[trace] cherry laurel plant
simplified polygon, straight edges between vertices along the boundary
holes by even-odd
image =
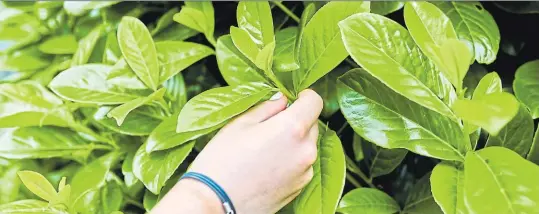
[[[0,213],[147,213],[166,194],[213,135],[231,120],[277,92],[282,92],[292,103],[303,89],[312,88],[323,97],[324,107],[320,120],[317,159],[313,166],[315,175],[298,197],[279,212],[303,214],[404,213],[452,214],[539,213],[539,131],[534,135],[534,119],[539,118],[539,61],[528,62],[517,69],[511,91],[502,87],[502,80],[496,72],[477,72],[476,66],[491,64],[496,60],[501,38],[499,29],[491,14],[478,2],[390,2],[340,1],[304,3],[254,1],[222,4],[227,6],[216,10],[210,1],[157,3],[92,1],[82,2],[41,1],[37,2],[3,2],[0,6],[0,180]],[[401,10],[404,26],[385,15]],[[218,14],[235,8],[236,20]]]

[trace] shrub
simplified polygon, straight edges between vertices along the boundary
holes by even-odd
[[[219,129],[232,119],[278,91],[283,92],[292,103],[300,91],[311,87],[323,97],[324,103],[313,179],[296,199],[279,212],[284,213],[486,213],[539,213],[539,137],[534,132],[534,119],[538,118],[539,61],[524,63],[516,70],[513,83],[494,72],[487,73],[483,65],[493,65],[497,57],[517,56],[522,47],[503,40],[494,17],[478,2],[364,2],[344,1],[303,3],[259,2],[220,3],[204,2],[164,3],[118,2],[4,2],[0,10],[0,66],[0,181],[0,213],[140,213],[150,210],[177,181],[196,155]],[[520,13],[534,13],[532,4],[524,9],[501,3],[492,3],[492,9]],[[499,53],[501,40],[504,53]],[[236,15],[237,23],[229,16]]]

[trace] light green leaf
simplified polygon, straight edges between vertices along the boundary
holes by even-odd
[[[259,54],[260,50],[257,45],[251,38],[248,32],[240,28],[239,28],[232,26],[230,28],[230,35],[235,46],[244,56],[252,62],[254,63],[256,58]]]
[[[491,72],[482,77],[478,84],[474,90],[473,94],[473,98],[474,100],[481,99],[486,95],[502,92],[502,85],[501,80],[497,73],[495,72]]]
[[[93,188],[86,191],[79,196],[74,202],[74,210],[78,213],[87,213],[106,214],[110,214],[115,211],[121,209],[123,202],[123,195],[121,187],[117,184],[113,182],[109,182],[98,188]]]
[[[391,173],[396,167],[398,167],[407,154],[407,150],[403,149],[386,149],[378,146],[372,143],[367,142],[363,141],[363,153],[365,154],[365,158],[369,171],[370,179]]]
[[[210,55],[215,54],[213,50],[207,46],[189,42],[173,41],[164,41],[162,42],[157,42],[155,45],[157,49],[158,53],[158,58],[160,63],[160,67],[159,82],[161,84],[172,77],[191,65],[200,60]]]
[[[3,192],[0,195],[0,204],[5,204],[16,200],[19,196],[19,190],[21,186],[21,182],[17,175],[17,172],[23,169],[23,164],[21,164],[22,161],[9,160],[0,158],[0,183],[5,184],[0,186],[0,192]]]
[[[258,49],[262,49],[271,43],[275,41],[274,34],[274,29],[271,10],[269,2],[265,1],[242,1],[244,2],[239,2],[236,15],[237,19],[238,27],[246,31],[252,40],[258,47]]]
[[[311,88],[315,91],[322,97],[324,106],[321,114],[323,117],[328,118],[332,116],[336,112],[339,110],[338,95],[336,86],[338,77],[345,73],[349,67],[342,66],[344,67],[338,67],[329,73],[325,75],[314,83]]]
[[[38,200],[30,199],[22,200],[0,205],[0,213],[5,214],[32,214],[36,213],[43,214],[69,214],[68,212],[54,208],[48,206],[48,203]]]
[[[472,64],[469,69],[463,81],[463,87],[466,89],[464,97],[469,98],[471,99],[474,91],[480,81],[488,72],[484,66],[479,64]]]
[[[464,202],[464,180],[465,178],[463,165],[459,163],[447,162],[441,162],[434,168],[430,177],[432,194],[436,202],[444,212],[446,214],[464,214],[468,213],[467,208]]]
[[[370,213],[368,214],[394,214],[400,212],[400,207],[395,200],[385,193],[377,189],[367,188],[359,188],[351,191],[346,194],[341,200],[337,212],[345,214]]]
[[[118,27],[118,43],[125,59],[131,68],[135,73],[147,86],[155,91],[160,83],[159,76],[159,63],[156,48],[150,33],[144,24],[136,18],[132,17],[123,17]]]
[[[386,15],[390,13],[394,12],[402,8],[405,4],[404,2],[394,1],[372,1],[370,6],[370,10],[372,14],[373,13],[381,15]]]
[[[440,98],[447,100],[454,92],[452,86],[444,81],[444,78],[435,67],[422,53],[409,34],[404,27],[393,21],[385,17],[374,14],[361,13],[349,17],[339,23],[343,37],[344,44],[353,59],[363,68],[390,88],[394,90],[398,93],[419,104],[454,119],[454,116],[450,109]]]
[[[278,31],[275,35],[276,45],[274,53],[273,66],[273,70],[277,72],[284,72],[293,71],[299,69],[299,65],[296,61],[294,57],[294,51],[295,41],[297,37],[296,34],[298,30],[296,27],[289,27]],[[292,89],[293,87],[288,88]]]
[[[437,67],[448,79],[455,87],[457,89],[457,93],[459,94],[463,93],[463,81],[469,68],[469,62],[473,60],[471,53],[465,43],[456,39],[448,39],[442,42],[441,46],[436,46],[431,43],[426,45],[425,51],[431,60],[435,63]]]
[[[328,3],[318,10],[306,25],[303,32],[299,49],[299,56],[300,70],[296,73],[294,83],[297,91],[307,88],[338,65],[342,61],[349,55],[345,49],[337,23],[353,14],[365,12],[369,12],[370,2],[336,1]]]
[[[148,135],[161,123],[164,116],[160,111],[158,107],[145,106],[135,109],[126,117],[121,126],[118,126],[116,121],[112,118],[109,118],[106,116],[108,112],[110,112],[113,107],[109,106],[102,106],[97,109],[84,108],[82,111],[86,116],[90,118],[97,123],[111,130],[122,134],[136,136],[143,136]]]
[[[50,126],[44,126],[42,127],[30,127],[6,129],[0,129],[0,140],[3,144],[0,148],[0,157],[12,159],[25,159],[46,158],[61,157],[74,159],[83,161],[97,146],[94,144],[88,142],[75,132],[71,131],[68,129]]]
[[[95,47],[104,30],[104,25],[100,25],[92,29],[92,31],[79,41],[77,50],[76,51],[73,56],[71,63],[72,68],[74,66],[86,64],[90,58]]]
[[[57,195],[57,193],[55,189],[49,181],[42,175],[36,172],[30,171],[20,171],[16,174],[18,174],[21,180],[26,187],[33,193],[43,199],[47,201],[50,201],[54,199]]]
[[[539,199],[539,167],[521,157],[516,153],[508,149],[501,147],[489,147],[479,151],[467,153],[464,165],[466,179],[464,185],[465,202],[468,208],[469,213],[539,213],[539,207],[537,203]]]
[[[223,87],[219,88],[211,89],[200,94],[188,101],[178,116],[178,121],[177,132],[179,133],[197,131],[210,128],[218,125],[245,111],[260,101],[271,92],[275,90],[268,85],[261,83],[250,83],[245,85]]]
[[[166,181],[173,175],[175,171],[191,151],[194,145],[194,141],[166,150],[160,151],[156,151],[149,153],[146,150],[146,144],[143,144],[138,150],[133,161],[133,172],[136,177],[143,182],[147,189],[155,194],[159,194]]]
[[[515,95],[518,99],[521,102],[529,109],[534,119],[539,118],[539,93],[539,60],[535,60],[526,63],[520,66],[517,70],[515,74],[515,78],[513,84],[513,88]]]
[[[533,139],[534,125],[533,120],[530,114],[523,105],[520,105],[518,112],[514,118],[508,123],[504,126],[496,136],[490,135],[487,141],[486,146],[498,146],[507,148],[512,150],[525,158],[532,144]]]
[[[363,141],[359,135],[355,134],[354,133],[352,145],[353,143],[354,160],[357,162],[359,162],[364,159],[363,145]]]
[[[71,198],[74,202],[77,198],[81,197],[89,192],[93,191],[102,187],[106,184],[106,180],[107,176],[112,168],[118,163],[123,153],[116,152],[112,152],[102,156],[81,168],[80,168],[74,176],[71,182],[72,190]]]
[[[39,50],[45,53],[52,54],[71,54],[75,53],[78,47],[78,44],[74,35],[70,34],[65,34],[67,35],[54,36],[46,40],[38,46]]]
[[[537,131],[538,129],[537,129],[534,135],[533,142],[529,151],[526,157],[529,161],[533,162],[538,165],[539,165],[539,131]]]
[[[151,31],[151,35],[154,36],[168,27],[173,23],[173,16],[180,11],[179,10],[179,9],[175,7],[169,10],[158,19],[155,27]]]
[[[75,122],[70,111],[63,105],[63,101],[45,88],[35,82],[31,82],[27,81],[14,84],[0,84],[0,127],[18,127],[35,126],[52,125],[66,127],[71,125]]]
[[[199,32],[183,25],[178,23],[175,23],[153,36],[155,42],[156,41],[182,41],[194,36],[198,34]]]
[[[38,71],[50,65],[52,59],[38,50],[36,46],[32,46],[30,47],[16,51],[10,54],[0,54],[0,82],[15,82],[19,80],[25,79],[32,75]]]
[[[230,85],[238,85],[247,83],[252,82],[263,82],[268,83],[262,71],[260,70],[247,58],[237,49],[232,40],[230,35],[226,35],[218,38],[216,48],[216,56],[219,69],[222,75],[226,82]]]
[[[64,5],[65,12],[66,10],[68,14],[75,16],[80,16],[84,14],[86,12],[93,9],[97,9],[107,7],[118,3],[120,1],[65,1],[63,7]]]
[[[318,151],[318,156],[316,161],[313,165],[314,174],[312,179],[309,183],[296,198],[294,204],[294,209],[296,214],[328,213],[335,213],[338,203],[343,191],[345,181],[346,171],[344,152],[340,140],[334,131],[330,129],[319,121],[319,134],[317,143]]]
[[[179,112],[187,102],[187,91],[183,76],[180,72],[163,83],[163,87],[167,89],[166,90],[165,96],[169,102],[168,105],[172,111],[173,112]]]
[[[130,93],[128,87],[123,80],[115,82],[111,79],[107,80],[109,75],[113,73],[113,67],[111,66],[100,64],[88,64],[86,65],[76,66],[62,72],[53,79],[49,85],[49,88],[55,93],[61,97],[68,100],[81,103],[97,104],[101,105],[106,104],[111,105],[124,103],[140,97],[140,96]],[[132,81],[140,82],[136,79]]]
[[[431,192],[430,173],[428,173],[418,180],[412,188],[409,193],[406,200],[405,205],[403,209],[402,214],[421,214],[425,213],[432,214],[443,214],[443,212],[435,201]]]
[[[326,3],[324,1],[323,4],[318,7],[315,2],[311,2],[306,5],[306,6],[302,13],[299,24],[296,34],[295,39],[294,51],[293,54],[294,58],[293,58],[296,63],[298,63],[298,68],[300,60],[299,62],[300,53],[302,42],[303,34],[305,30],[306,24],[310,21],[317,11],[319,9]]]
[[[492,135],[498,135],[498,132],[508,123],[509,123],[518,112],[519,104],[514,96],[506,92],[502,92],[500,93],[488,94],[477,100],[472,100],[462,99],[456,100],[452,107],[456,115],[457,115],[465,121],[469,123],[483,128],[488,131]]]
[[[105,46],[105,50],[104,50],[102,62],[106,64],[115,64],[121,59],[122,55],[118,42],[117,36],[116,33],[112,32],[107,34],[106,42]]]
[[[500,38],[500,33],[495,21],[489,12],[482,7],[481,3],[477,2],[431,2],[435,5],[449,17],[459,38],[467,43],[468,47],[472,50],[474,57],[479,63],[488,64],[492,63],[495,59],[499,48]]]
[[[139,182],[139,181],[135,176],[133,172],[133,162],[137,149],[135,146],[131,146],[126,149],[128,149],[127,154],[125,159],[123,160],[121,169],[122,173],[124,176],[124,182],[126,187],[129,188],[133,187],[135,184]]]
[[[397,93],[363,70],[354,69],[339,78],[338,88],[341,111],[355,132],[367,140],[379,146],[386,148],[404,148],[421,155],[447,160],[463,160],[465,153],[471,149],[468,137],[463,132],[457,123],[442,115],[417,104]]]
[[[256,57],[255,61],[254,62],[257,67],[265,72],[267,77],[268,76],[272,75],[273,71],[271,70],[273,63],[273,54],[275,47],[275,42],[271,42],[260,51]]]
[[[207,39],[210,43],[215,44],[214,37],[213,39],[215,21],[214,14],[214,9],[211,1],[187,1],[180,11],[180,12],[174,15],[173,20],[181,24],[196,30],[203,33]]]
[[[161,100],[162,100],[163,97],[166,89],[164,88],[160,88],[162,89],[159,89],[153,93],[146,97],[142,97],[132,100],[112,109],[107,115],[109,118],[113,118],[116,119],[118,127],[119,126],[121,126],[124,120],[129,113],[133,110],[143,105],[148,104],[154,101]]]
[[[49,201],[50,206],[58,206],[58,205],[67,207],[70,205],[71,187],[72,186],[68,185],[64,187],[63,187],[53,199]]]

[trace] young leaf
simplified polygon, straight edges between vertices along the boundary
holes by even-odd
[[[456,100],[452,107],[456,115],[457,115],[465,121],[469,123],[483,128],[493,135],[498,135],[498,132],[518,113],[519,103],[513,95],[505,92],[497,93],[486,95],[480,99],[476,100],[472,100],[462,99]]]
[[[296,32],[294,48],[293,56],[294,56],[293,60],[299,64],[300,51],[301,49],[300,48],[302,44],[301,39],[302,41],[304,31],[307,24],[312,18],[318,9],[315,3],[313,2],[312,2],[307,5],[306,6],[302,13],[299,25]]]
[[[180,11],[180,12],[174,15],[173,20],[181,24],[196,30],[203,33],[207,39],[210,43],[215,44],[214,37],[213,38],[215,21],[214,14],[214,9],[211,1],[187,1]]]
[[[521,157],[516,153],[508,149],[500,147],[489,147],[475,152],[471,152],[466,155],[464,164],[465,176],[464,186],[465,202],[470,213],[539,213],[539,208],[535,202],[539,201],[539,171],[539,167]]]
[[[514,118],[501,129],[498,135],[490,135],[487,141],[486,147],[493,146],[498,146],[507,148],[512,150],[524,157],[525,157],[529,150],[532,144],[534,128],[533,120],[530,114],[523,105],[520,105],[518,112]]]
[[[440,208],[436,203],[431,192],[431,186],[429,178],[430,178],[430,173],[424,176],[416,182],[410,191],[406,199],[405,205],[403,209],[402,214],[426,213],[433,214],[444,214]]]
[[[353,59],[363,68],[390,88],[394,90],[398,93],[419,104],[454,119],[454,116],[450,108],[440,98],[447,99],[454,90],[451,85],[444,82],[443,77],[435,67],[422,53],[409,34],[404,27],[393,21],[385,17],[374,14],[361,13],[349,17],[339,23],[343,37],[344,44]],[[390,41],[386,38],[392,38]]]
[[[296,72],[294,83],[296,87],[296,91],[300,91],[308,87],[314,83],[320,78],[336,67],[339,63],[345,59],[348,55],[341,39],[341,33],[337,23],[353,14],[365,12],[369,12],[370,2],[333,1],[328,3],[318,10],[306,25],[301,36],[301,42],[299,50],[299,56],[300,70]]]
[[[178,117],[178,121],[177,132],[180,133],[201,130],[211,128],[224,122],[237,115],[242,113],[260,101],[271,92],[275,90],[268,85],[261,83],[250,83],[245,85],[222,87],[208,90],[189,100],[180,113]]]
[[[340,140],[334,131],[329,129],[321,123],[319,123],[319,136],[317,144],[318,148],[318,157],[316,161],[313,165],[314,175],[311,181],[296,198],[294,204],[294,209],[296,214],[329,213],[335,213],[340,197],[342,194],[345,181],[346,170],[344,152]]]
[[[216,48],[216,55],[218,66],[222,76],[229,85],[239,85],[251,82],[260,82],[269,83],[266,79],[262,71],[260,70],[247,58],[237,49],[232,40],[230,35],[225,35],[218,38]]]
[[[391,173],[395,168],[399,166],[407,154],[407,150],[403,149],[386,149],[378,146],[372,143],[364,142],[363,147],[363,151],[366,157],[366,162],[368,166],[370,178],[373,178]]]
[[[106,64],[110,64],[114,65],[115,64],[121,59],[122,55],[118,42],[117,36],[116,33],[112,32],[108,34],[106,40],[105,49],[103,55],[103,57],[102,62]]]
[[[109,75],[113,72],[113,67],[111,66],[99,64],[88,64],[86,65],[76,66],[62,72],[53,79],[49,85],[49,88],[56,94],[65,99],[76,102],[93,104],[106,105],[121,104],[140,97],[134,94],[128,93],[127,87],[130,85],[124,85],[126,81],[121,81],[117,83],[107,80]],[[135,79],[134,81],[139,81]]]
[[[436,65],[437,67],[457,89],[457,93],[463,93],[463,81],[469,68],[469,62],[473,60],[471,53],[465,43],[456,39],[448,39],[443,41],[441,45],[437,46],[431,43],[426,44],[424,51],[429,57]]]
[[[372,1],[370,6],[370,10],[372,14],[373,13],[381,15],[386,15],[396,11],[402,8],[405,4],[404,2],[396,1]]]
[[[71,67],[75,66],[80,65],[86,64],[90,58],[98,40],[101,36],[103,31],[103,25],[98,25],[100,26],[95,27],[92,31],[79,41],[77,50],[76,51],[73,56],[73,58],[71,62]]]
[[[273,71],[271,70],[273,63],[273,54],[275,47],[275,42],[271,42],[271,43],[264,47],[258,54],[254,62],[257,67],[265,72],[267,77],[268,76],[272,75]]]
[[[446,162],[442,162],[438,164],[433,170],[430,178],[432,194],[436,202],[440,207],[446,214],[461,214],[468,213],[467,208],[464,202],[464,180],[465,178],[463,165],[460,163]]]
[[[355,68],[339,78],[338,88],[339,96],[339,102],[342,113],[356,133],[372,143],[385,148],[405,148],[413,152],[426,156],[447,160],[462,160],[467,151],[471,149],[468,137],[463,132],[457,123],[442,115],[417,104],[398,94],[373,77],[368,72]],[[364,124],[372,124],[367,126]]]
[[[488,72],[485,67],[479,64],[472,64],[469,69],[463,81],[463,88],[465,88],[466,89],[464,97],[468,98],[472,98],[473,92],[474,94],[475,89],[480,81]]]
[[[106,183],[106,179],[109,172],[119,161],[119,160],[123,153],[116,152],[112,152],[102,156],[81,168],[77,172],[73,177],[71,182],[72,190],[71,199],[75,199],[81,197],[88,192],[103,187]]]
[[[539,118],[539,99],[536,98],[539,92],[539,60],[535,60],[526,63],[520,66],[517,70],[515,74],[515,79],[513,83],[513,88],[515,95],[530,111],[534,119]]]
[[[159,84],[163,83],[170,78],[191,65],[200,60],[210,55],[214,54],[214,51],[210,48],[206,46],[195,43],[188,42],[172,41],[164,41],[155,43],[156,49],[157,47],[158,57],[160,64]]]
[[[141,106],[157,100],[162,100],[163,97],[166,89],[165,88],[161,88],[156,91],[148,96],[147,97],[143,97],[132,100],[112,109],[107,115],[109,118],[113,118],[116,119],[118,127],[119,126],[121,126],[124,120],[129,113],[133,110]]]
[[[501,80],[497,73],[495,72],[491,72],[482,77],[481,79],[474,90],[473,94],[473,98],[474,100],[481,99],[485,96],[490,94],[502,92],[502,85]]]
[[[147,189],[155,194],[159,194],[166,181],[173,175],[175,171],[191,151],[194,145],[194,141],[166,150],[160,151],[156,151],[149,153],[146,150],[146,144],[143,144],[138,150],[133,160],[133,172],[136,177],[143,182]]]
[[[11,129],[1,129],[0,134],[0,140],[3,144],[0,148],[0,157],[12,159],[28,159],[61,157],[84,161],[89,154],[96,148],[96,145],[90,143],[75,132],[64,128],[49,126],[45,126],[41,127],[27,127]]]
[[[42,43],[38,46],[39,50],[45,53],[52,54],[72,54],[76,52],[78,45],[78,44],[74,35],[70,34],[66,34],[66,35],[55,36],[48,39]]]
[[[337,212],[345,214],[365,213],[374,214],[392,214],[400,212],[400,207],[395,200],[385,193],[377,189],[367,188],[359,188],[351,191],[346,194],[341,200]]]
[[[187,101],[187,91],[184,80],[183,76],[180,72],[163,83],[163,87],[167,89],[166,90],[165,96],[169,102],[169,106],[174,113],[180,111],[186,103]]]
[[[246,31],[252,40],[258,47],[258,49],[262,49],[271,43],[275,41],[274,34],[274,29],[270,5],[268,1],[246,1],[244,2],[239,2],[237,9],[236,18],[237,16],[238,27]]]
[[[464,40],[471,49],[475,58],[479,63],[488,64],[492,63],[495,59],[499,48],[500,38],[500,33],[495,21],[488,11],[482,7],[481,3],[477,2],[431,2],[435,5],[447,15],[450,19],[460,40]]]
[[[132,111],[127,116],[124,120],[121,126],[118,126],[116,121],[112,118],[106,117],[107,113],[111,111],[112,107],[110,106],[102,106],[97,109],[92,109],[86,108],[82,109],[83,113],[97,123],[115,132],[122,134],[136,136],[142,136],[149,135],[162,121],[164,117],[161,113],[158,107],[147,106],[143,106]]]
[[[151,35],[154,36],[160,32],[162,31],[173,23],[173,16],[180,11],[179,10],[179,9],[175,7],[169,10],[158,19],[157,22],[156,26],[151,31]]]
[[[159,63],[155,46],[149,31],[141,21],[133,17],[123,17],[118,27],[118,43],[125,59],[131,68],[135,73],[147,86],[155,91],[160,82],[159,81]]]
[[[239,51],[248,59],[252,62],[254,63],[256,58],[259,54],[260,50],[251,38],[247,31],[243,30],[243,29],[232,26],[231,25],[230,31],[230,35],[234,44]]]
[[[279,31],[275,33],[276,46],[274,51],[273,64],[272,69],[277,72],[284,72],[293,71],[299,69],[299,65],[296,61],[294,57],[294,47],[296,38],[297,31],[297,27],[289,27]],[[289,89],[293,89],[292,85]]]
[[[139,181],[136,177],[133,172],[133,163],[134,157],[137,151],[137,148],[133,146],[129,146],[131,147],[128,147],[128,151],[126,157],[122,163],[121,171],[124,176],[124,182],[126,187],[129,188],[133,187],[135,184],[139,182]]]
[[[47,201],[50,201],[54,199],[57,195],[57,193],[55,189],[49,181],[42,175],[36,172],[30,171],[20,171],[16,174],[18,174],[21,180],[28,189],[33,193],[43,199]]]
[[[50,207],[49,208],[48,203],[38,200],[30,199],[26,199],[28,200],[22,200],[0,205],[0,213],[12,214],[10,213],[17,214],[36,213],[36,209],[40,214],[70,214],[66,211],[57,209],[57,208]]]

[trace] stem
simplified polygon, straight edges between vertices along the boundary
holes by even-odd
[[[205,33],[205,36],[208,41],[213,47],[215,50],[216,46],[216,42],[213,36],[207,35]]]
[[[376,188],[376,186],[372,183],[372,179],[367,177],[359,168],[349,156],[345,154],[346,166],[349,171],[352,172],[357,175],[366,183],[372,188]]]
[[[347,171],[346,175],[346,179],[353,185],[357,188],[358,188],[362,187],[360,183],[349,173]]]
[[[270,71],[265,71],[266,75],[275,85],[289,100],[290,101],[294,101],[296,100],[296,96],[293,95],[277,78],[270,68]]]
[[[299,23],[300,22],[300,18],[296,16],[296,15],[280,2],[276,1],[272,2],[277,6],[284,12],[294,20]]]
[[[339,137],[340,135],[345,128],[349,126],[347,125],[349,125],[347,121],[344,122],[344,123],[339,129],[336,133]]]

